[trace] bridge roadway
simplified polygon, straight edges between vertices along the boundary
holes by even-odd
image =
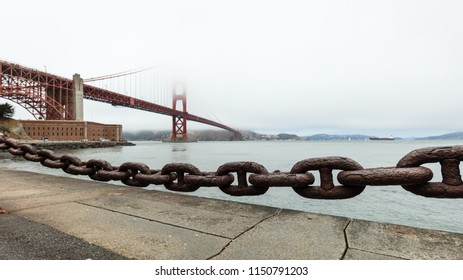
[[[463,259],[463,234],[423,229],[338,217],[182,195],[176,193],[152,191],[73,178],[67,178],[0,168],[0,205],[4,213],[0,215],[0,259],[190,259],[319,259],[323,260],[338,259]]]

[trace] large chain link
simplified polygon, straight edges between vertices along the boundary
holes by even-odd
[[[163,185],[169,190],[183,192],[192,192],[202,187],[217,187],[225,193],[235,196],[254,195],[264,194],[270,187],[291,187],[297,193],[305,198],[328,199],[342,199],[354,197],[362,193],[366,186],[391,185],[401,185],[406,190],[416,194],[428,197],[445,198],[463,198],[463,183],[460,173],[459,165],[463,158],[463,146],[440,147],[419,149],[412,151],[401,159],[395,167],[385,167],[364,169],[361,165],[351,159],[342,157],[328,157],[307,159],[300,161],[293,166],[290,172],[277,172],[269,173],[265,167],[255,162],[229,162],[220,166],[216,172],[203,172],[193,165],[188,163],[169,163],[159,170],[150,169],[145,163],[127,162],[119,166],[112,166],[108,161],[93,159],[85,162],[73,155],[56,156],[52,150],[40,149],[28,144],[20,144],[16,140],[2,136],[0,140],[0,149],[33,162],[39,162],[45,167],[60,169],[69,174],[89,176],[92,180],[105,181],[120,181],[127,185],[137,187],[146,187],[152,184]],[[441,164],[442,182],[429,182],[433,177],[433,172],[428,168],[420,166],[427,163],[437,163]],[[314,186],[315,176],[308,171],[318,171],[320,175],[320,186]],[[340,185],[335,185],[333,181],[333,170],[342,170],[337,174],[337,179]],[[235,176],[231,173],[237,173],[238,184],[234,186]]]
[[[419,149],[411,152],[402,158],[396,166],[406,168],[419,166],[423,164],[439,162],[441,166],[442,182],[437,182],[433,183],[427,182],[422,182],[410,183],[402,186],[407,190],[416,194],[428,197],[451,198],[462,198],[463,183],[461,178],[459,166],[460,162],[463,158],[463,146],[452,146],[448,147],[440,147]]]

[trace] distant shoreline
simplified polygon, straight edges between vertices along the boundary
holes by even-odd
[[[370,139],[376,137],[372,135],[352,134],[316,134],[309,136],[299,136],[295,134],[280,133],[278,134],[262,134],[251,131],[242,131],[244,141],[256,141],[260,140],[265,141],[341,141],[371,141]],[[170,136],[171,131],[140,131],[136,132],[123,132],[123,138],[132,141],[162,141],[166,139]],[[232,135],[225,131],[215,130],[205,130],[203,131],[190,131],[187,138],[197,141],[230,141]],[[463,132],[456,132],[437,136],[417,137],[394,137],[394,140],[463,140]]]

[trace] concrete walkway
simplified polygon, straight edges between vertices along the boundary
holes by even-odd
[[[91,181],[4,169],[0,169],[0,206],[6,213],[0,214],[0,259],[190,259],[366,259],[463,259],[463,234],[421,229],[296,211],[188,196],[176,193],[152,191]]]

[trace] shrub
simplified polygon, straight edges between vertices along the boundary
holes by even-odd
[[[0,118],[9,118],[13,117],[15,111],[13,106],[7,103],[3,103],[5,104],[0,104]]]

